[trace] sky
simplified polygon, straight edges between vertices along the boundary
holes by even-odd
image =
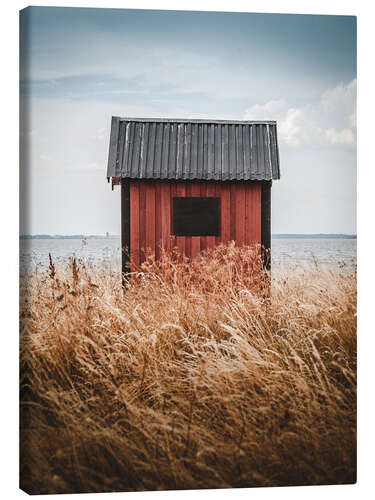
[[[20,101],[21,105],[21,234],[120,234],[120,191],[118,187],[113,191],[106,181],[106,174],[111,116],[263,120],[276,120],[278,128],[281,179],[272,183],[272,233],[356,233],[356,17],[336,16],[102,9],[31,7],[21,13]]]

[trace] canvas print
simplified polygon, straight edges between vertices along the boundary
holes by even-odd
[[[29,7],[20,11],[20,487],[29,494],[41,494],[351,484],[356,478],[356,17],[150,10]]]

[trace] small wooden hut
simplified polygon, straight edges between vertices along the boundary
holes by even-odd
[[[272,180],[280,178],[276,121],[242,121],[124,118],[112,117],[107,176],[108,180],[112,179],[112,185],[121,184],[121,213],[122,269],[123,273],[129,272],[129,258],[137,266],[145,259],[145,250],[151,250],[158,257],[161,248],[169,249],[176,245],[181,252],[192,258],[202,250],[233,240],[239,245],[260,244],[264,250],[263,255],[265,268],[270,267],[271,228],[271,190]]]

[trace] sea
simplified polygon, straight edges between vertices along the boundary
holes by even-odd
[[[38,266],[44,267],[49,265],[49,254],[51,254],[54,263],[58,265],[66,265],[72,257],[83,259],[91,264],[110,266],[114,269],[120,269],[121,254],[119,237],[111,237],[107,238],[69,239],[62,238],[38,239],[20,239],[20,270],[31,270]],[[357,239],[339,238],[272,238],[272,266],[277,266],[283,264],[336,264],[342,266],[354,266],[356,262]]]

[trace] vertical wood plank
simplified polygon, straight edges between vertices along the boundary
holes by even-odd
[[[130,259],[130,188],[130,184],[128,180],[122,179],[121,184],[121,232],[122,276],[122,281],[124,286],[126,278],[125,275],[130,272],[130,267],[129,263]]]
[[[251,188],[252,186],[252,208],[253,212],[252,229],[252,244],[254,245],[258,243],[260,243],[260,239],[258,239],[258,225],[260,221],[260,209],[261,207],[260,200],[258,200],[258,191],[257,184],[253,183],[252,182]]]
[[[203,181],[200,185],[200,196],[202,197],[206,197],[207,195],[207,183]],[[205,236],[201,236],[200,239],[200,247],[201,251],[206,249],[207,247],[207,237]]]
[[[146,187],[145,182],[140,182],[139,185],[139,242],[139,246],[140,264],[145,260],[146,238]]]
[[[216,195],[216,190],[215,183],[211,182],[208,182],[207,185],[206,189],[207,197],[215,197]],[[216,238],[215,236],[207,236],[206,238],[207,244],[207,248],[212,248],[215,246]]]
[[[256,192],[255,202],[256,206],[256,220],[255,225],[256,229],[255,234],[255,240],[257,244],[261,244],[261,200],[262,188],[261,183],[257,183],[256,186],[255,192]]]
[[[222,243],[227,243],[231,240],[230,231],[231,227],[230,208],[230,184],[226,182],[221,184],[220,190],[221,192],[221,234],[220,239]]]
[[[255,245],[257,242],[257,213],[258,209],[256,201],[256,188],[255,184],[252,183],[250,186],[251,206],[252,211],[251,230],[251,245]]]
[[[172,198],[175,197],[185,197],[186,195],[186,188],[185,183],[181,182],[178,182],[173,184],[172,189]],[[184,236],[178,236],[174,239],[176,240],[176,245],[181,255],[185,254],[185,249],[186,237]],[[173,206],[173,202],[172,200],[172,204]]]
[[[171,198],[171,186],[170,182],[163,182],[161,185],[161,234],[162,248],[167,251],[171,249]]]
[[[245,229],[246,233],[245,236],[245,244],[250,246],[253,242],[254,238],[254,224],[255,218],[253,202],[253,192],[251,184],[246,184],[245,203]]]
[[[239,247],[240,246],[244,245],[245,241],[245,187],[243,183],[238,183],[236,191],[236,213],[235,220],[236,230],[235,228],[236,234],[236,241]]]
[[[191,238],[191,253],[190,255],[192,259],[196,257],[199,254],[201,247],[200,248],[201,240],[200,236],[194,236],[192,237]],[[192,183],[191,186],[191,192],[190,196],[195,197],[200,197],[200,184],[198,183]]]
[[[135,266],[139,266],[140,262],[140,234],[139,217],[140,209],[139,186],[139,181],[131,181],[130,188],[130,204],[131,208],[130,233],[130,237],[131,259]]]
[[[271,266],[271,189],[272,181],[262,182],[261,201],[261,240],[262,248],[266,249],[263,253],[263,264],[266,270],[270,270]]]
[[[152,254],[155,250],[155,182],[149,180],[146,184],[146,239],[145,246],[148,253],[150,250]]]
[[[253,222],[253,240],[254,244],[261,244],[261,184],[257,182],[252,185],[253,191],[252,190],[254,215]]]
[[[236,242],[236,184],[234,183],[230,183],[230,240]]]
[[[191,235],[190,237],[185,237],[185,255],[189,258],[191,258],[192,238]],[[186,184],[185,191],[185,195],[186,197],[190,197],[191,195],[191,183],[189,182],[187,183]]]
[[[156,181],[155,186],[155,246],[155,253],[156,259],[160,259],[160,250],[162,243],[162,221],[161,223],[162,215],[161,194],[162,184],[160,181]]]
[[[222,210],[221,201],[221,184],[220,182],[216,182],[215,185],[215,197],[219,198],[219,235],[215,237],[215,245],[218,245],[221,241],[221,220],[222,216],[221,214]]]

